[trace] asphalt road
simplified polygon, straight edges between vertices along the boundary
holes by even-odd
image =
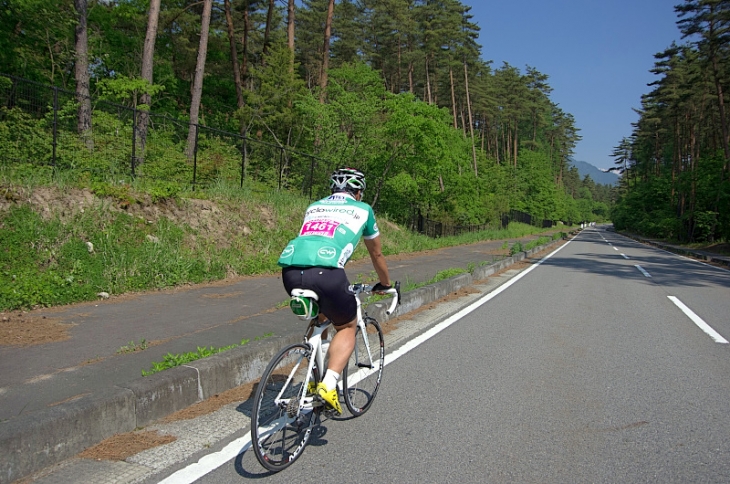
[[[199,455],[170,469],[168,482],[192,482],[185,470],[209,466],[209,471],[195,483],[238,483],[252,479],[274,482],[420,483],[425,482],[624,482],[730,482],[730,346],[723,341],[730,336],[730,272],[641,245],[613,233],[588,228],[540,264],[529,267],[481,303],[442,323],[441,330],[395,360],[390,355],[379,397],[369,412],[356,420],[326,421],[294,466],[278,474],[267,474],[248,451],[216,465],[210,464],[226,443],[212,447],[209,458]],[[235,436],[245,441],[246,428]]]

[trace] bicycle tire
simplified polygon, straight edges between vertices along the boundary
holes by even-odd
[[[374,318],[365,317],[365,335],[359,326],[357,327],[355,348],[344,370],[342,379],[344,399],[347,407],[353,416],[359,416],[365,413],[370,407],[378,391],[382,378],[385,354],[383,333],[379,324]],[[369,345],[370,353],[366,350]]]
[[[251,433],[252,445],[256,458],[264,468],[276,472],[283,470],[293,463],[302,453],[310,437],[322,408],[321,404],[309,402],[307,405],[301,406],[303,392],[307,392],[309,382],[306,379],[309,360],[312,353],[309,345],[300,343],[290,345],[281,350],[269,363],[256,389],[251,417]],[[318,368],[314,366],[312,376],[315,389],[319,378]]]

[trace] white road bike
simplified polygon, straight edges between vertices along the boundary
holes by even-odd
[[[281,471],[293,463],[301,454],[308,442],[313,430],[321,421],[321,413],[332,417],[332,412],[314,392],[326,369],[325,357],[328,345],[321,336],[331,325],[330,321],[319,322],[318,295],[312,290],[293,289],[290,306],[295,314],[309,323],[303,342],[290,345],[281,350],[270,362],[261,378],[255,393],[251,421],[252,447],[258,460],[262,466],[271,471]],[[372,294],[373,286],[355,283],[351,288],[357,302],[357,324],[355,348],[338,384],[339,395],[352,415],[356,417],[365,413],[370,407],[378,391],[381,382],[385,353],[383,333],[379,323],[364,311],[359,294]],[[400,301],[400,283],[396,282],[386,293],[394,295],[387,311],[391,315]]]

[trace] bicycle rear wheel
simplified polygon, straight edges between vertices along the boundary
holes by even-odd
[[[251,420],[251,431],[252,445],[257,459],[267,470],[280,471],[292,464],[301,454],[309,439],[322,407],[314,401],[308,387],[309,381],[314,381],[314,389],[319,379],[318,368],[314,367],[311,380],[307,380],[307,373],[311,350],[307,344],[293,344],[280,351],[270,362],[259,383],[255,394]]]
[[[358,326],[356,334],[356,341],[355,348],[344,370],[342,379],[344,399],[347,407],[354,416],[359,416],[367,411],[375,398],[381,382],[384,360],[384,337],[379,324],[374,318],[365,317],[365,332]]]

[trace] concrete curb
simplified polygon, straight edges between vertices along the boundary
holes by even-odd
[[[125,387],[119,387],[110,394],[88,396],[0,424],[0,455],[4,456],[0,464],[0,484],[9,483],[72,457],[86,449],[114,435],[135,430],[214,395],[254,380],[260,376],[273,356],[285,345],[301,341],[303,335],[296,334],[256,341],[220,354],[135,380]],[[404,293],[396,315],[408,313],[497,272],[538,252],[555,245],[560,240],[555,240],[526,252],[521,252],[489,266],[481,266],[474,269],[473,274],[465,273]],[[382,322],[387,320],[387,300],[368,305],[368,314]]]

